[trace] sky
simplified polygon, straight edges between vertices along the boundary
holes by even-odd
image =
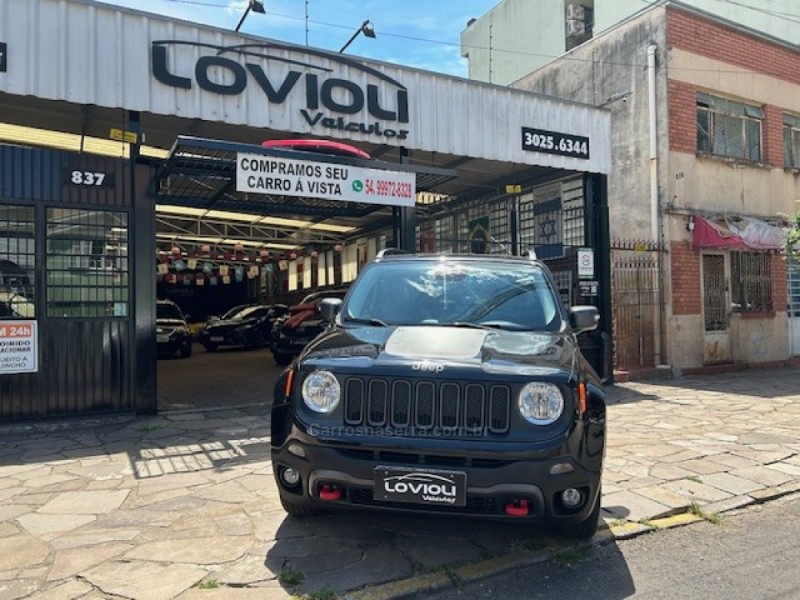
[[[377,36],[373,40],[360,33],[345,51],[349,54],[463,77],[467,77],[467,61],[460,54],[460,34],[470,18],[480,16],[498,4],[500,0],[262,0],[267,14],[250,12],[241,27],[240,32],[281,41],[338,51],[366,19],[370,20]],[[245,11],[249,0],[99,0],[107,3],[227,29],[234,30]]]

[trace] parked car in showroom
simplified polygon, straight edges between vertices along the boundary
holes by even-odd
[[[0,289],[0,318],[10,318],[35,319],[35,307],[26,296],[12,290]]]
[[[164,356],[177,354],[182,358],[190,358],[192,351],[192,341],[185,315],[177,304],[169,300],[158,300],[156,304],[156,341],[158,354]]]
[[[276,321],[273,326],[271,348],[276,365],[287,366],[301,352],[305,345],[322,332],[327,325],[320,316],[318,310],[322,298],[344,298],[347,292],[347,288],[318,291],[308,294],[300,303],[290,306],[287,313]]]
[[[369,509],[516,521],[522,528],[548,526],[567,538],[589,538],[598,527],[606,431],[605,393],[596,372],[581,354],[576,334],[596,329],[600,317],[596,306],[564,307],[547,266],[533,257],[383,254],[362,270],[345,299],[323,299],[319,315],[331,325],[308,345],[276,382],[271,419],[272,464],[282,505],[289,515],[301,518],[330,510]]]
[[[199,332],[199,340],[208,352],[215,352],[219,346],[236,346],[254,349],[267,347],[270,343],[272,327],[276,319],[288,311],[288,307],[281,304],[270,305],[262,304],[247,304],[234,307],[218,318],[210,318]]]

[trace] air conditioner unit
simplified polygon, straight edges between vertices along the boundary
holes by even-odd
[[[584,21],[585,17],[585,13],[583,5],[575,3],[567,4],[567,20],[573,20]]]
[[[582,21],[574,20],[569,20],[566,22],[567,28],[567,36],[571,37],[581,35],[585,33],[585,25]]]

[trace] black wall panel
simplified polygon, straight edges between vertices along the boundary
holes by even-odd
[[[128,212],[128,221],[132,226],[133,208],[130,164],[126,160],[50,150],[0,145],[0,204],[36,206],[36,319],[38,325],[39,368],[37,373],[17,374],[0,374],[0,419],[7,420],[134,410],[134,384],[132,377],[136,344],[133,338],[136,303],[131,301],[127,317],[102,317],[48,318],[45,309],[45,211],[51,207],[68,207]],[[103,174],[103,185],[96,185],[96,174]],[[132,255],[129,280],[133,280],[134,262]],[[71,176],[74,171],[93,175]],[[130,226],[129,245],[135,229]],[[134,298],[132,289],[129,297]]]

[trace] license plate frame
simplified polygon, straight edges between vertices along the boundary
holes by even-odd
[[[170,339],[170,336],[165,334],[157,334],[156,339],[157,343],[168,343]]]
[[[459,471],[390,466],[381,465],[374,468],[374,479],[373,500],[392,503],[409,503],[430,506],[466,507],[467,473]]]

